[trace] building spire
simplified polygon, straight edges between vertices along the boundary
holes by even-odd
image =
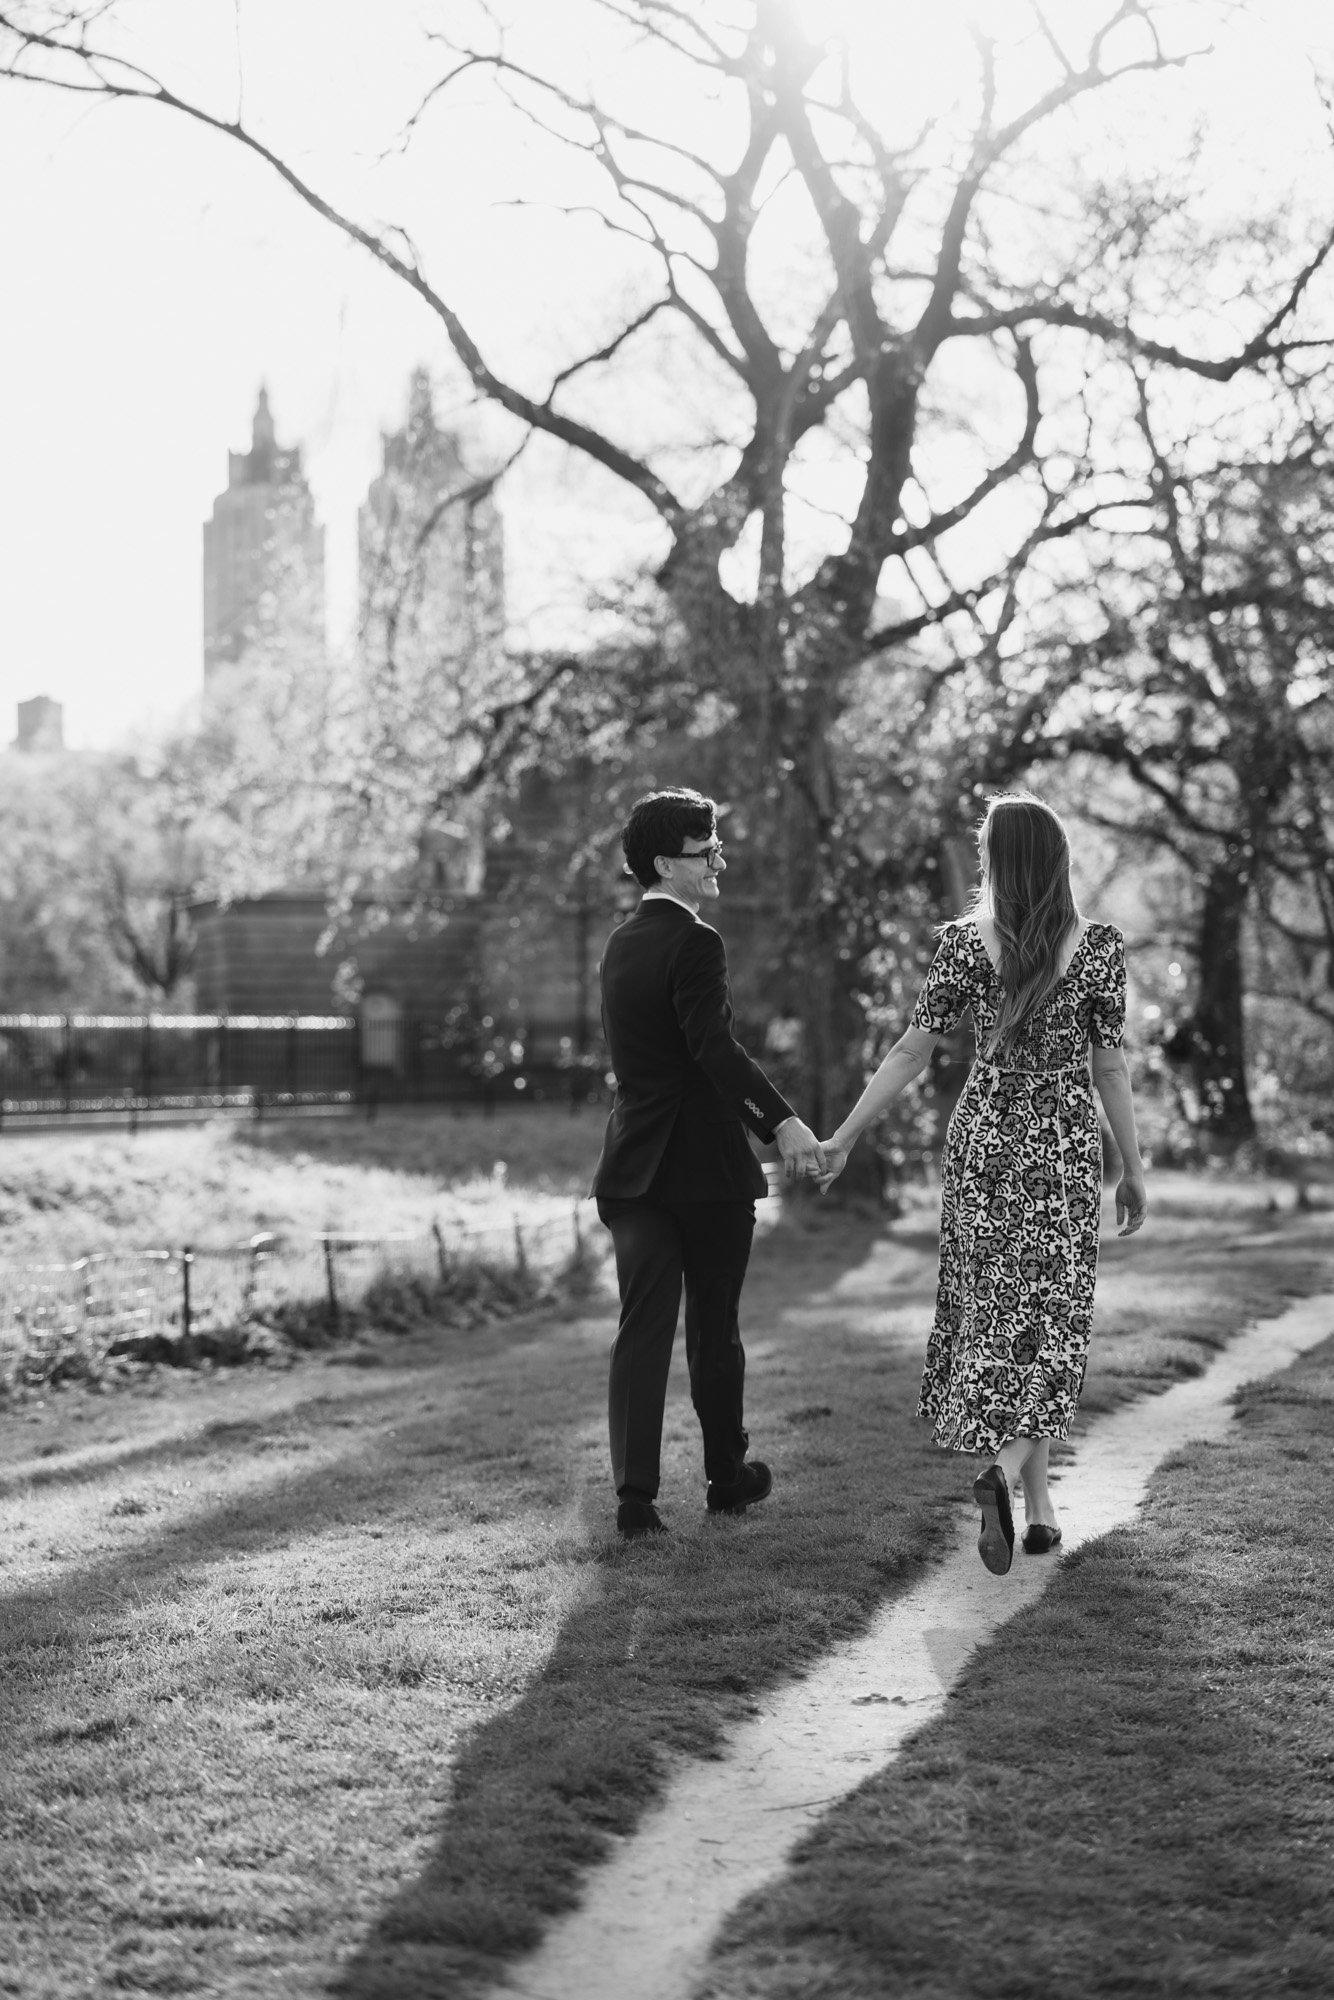
[[[252,422],[252,443],[249,451],[228,453],[228,485],[215,500],[211,518],[204,526],[204,619],[206,679],[216,667],[236,662],[254,644],[283,647],[289,643],[324,645],[323,585],[324,567],[323,530],[315,519],[313,501],[301,465],[300,447],[279,448],[266,385],[260,384]]]
[[[276,441],[274,424],[270,409],[267,387],[261,382],[252,427],[252,448],[257,451],[273,449]]]
[[[423,440],[434,435],[436,428],[432,389],[429,371],[425,366],[419,365],[413,369],[410,378],[406,432],[410,444],[416,446]]]

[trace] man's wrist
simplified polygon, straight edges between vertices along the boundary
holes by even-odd
[[[791,1124],[800,1122],[798,1115],[790,1112],[785,1118],[775,1125],[773,1129],[776,1140],[784,1129]]]

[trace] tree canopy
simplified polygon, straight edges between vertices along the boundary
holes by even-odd
[[[402,119],[397,158],[432,166],[482,117],[513,142],[504,202],[495,208],[495,255],[520,254],[538,228],[567,245],[571,282],[537,261],[528,325],[503,335],[486,314],[487,273],[450,270],[445,212],[497,192],[427,172],[392,224],[375,222],[335,163],[304,145],[297,108],[260,89],[256,116],[231,80],[194,84],[168,46],[134,34],[136,7],[0,3],[0,79],[144,107],[192,123],[251,160],[422,301],[475,394],[512,426],[511,452],[536,437],[566,448],[619,486],[643,523],[678,681],[711,701],[695,722],[764,862],[783,1003],[802,1018],[805,1103],[818,1122],[860,1058],[868,967],[894,930],[893,899],[941,879],[941,850],[964,826],[978,786],[1022,771],[1065,688],[1095,664],[1108,684],[1124,659],[1083,590],[1088,539],[1160,509],[1165,489],[1133,384],[1145,376],[1180,385],[1205,429],[1318,371],[1334,331],[1328,217],[1291,185],[1219,195],[1220,145],[1185,88],[1239,9],[1151,0],[1004,7],[954,42],[908,31],[919,10],[881,9],[883,64],[857,63],[851,32],[825,31],[797,0],[587,0],[554,34],[548,7],[445,4],[422,43],[428,81]],[[487,681],[453,788],[504,768],[528,718],[579,711],[577,662],[508,658]],[[456,809],[438,757],[420,755],[407,728],[377,747],[360,792],[369,813],[392,781],[403,828]],[[929,810],[900,811],[905,788],[939,766]]]

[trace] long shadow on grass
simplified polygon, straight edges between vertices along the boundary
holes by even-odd
[[[427,2000],[494,1976],[498,1962],[535,1944],[549,1917],[576,1902],[582,1874],[615,1833],[631,1830],[659,1787],[673,1753],[707,1756],[757,1695],[862,1627],[878,1605],[913,1580],[939,1543],[939,1510],[960,1502],[959,1466],[929,1447],[913,1417],[917,1362],[849,1328],[827,1291],[835,1272],[811,1244],[778,1245],[759,1301],[799,1310],[800,1332],[786,1332],[753,1376],[752,1419],[781,1470],[775,1501],[746,1520],[713,1522],[679,1509],[668,1541],[619,1549],[608,1534],[609,1510],[600,1483],[582,1563],[584,1587],[542,1671],[514,1704],[480,1724],[457,1758],[440,1841],[429,1863],[386,1911],[336,1989],[350,2000]],[[395,1435],[365,1440],[344,1459],[226,1501],[153,1540],[26,1595],[26,1618],[8,1625],[16,1657],[7,1692],[36,1706],[53,1680],[65,1682],[103,1617],[131,1596],[189,1594],[225,1556],[287,1545],[332,1523],[408,1516],[428,1476],[422,1461],[440,1443],[441,1419],[404,1413],[391,1380],[380,1402]],[[469,1478],[489,1481],[500,1509],[524,1518],[513,1451],[538,1440],[550,1474],[570,1482],[571,1445],[552,1413],[596,1411],[604,1393],[605,1360],[582,1336],[564,1341],[554,1328],[549,1343],[529,1349],[522,1372],[496,1370],[450,1417],[450,1445]],[[870,1223],[861,1243],[844,1233],[838,1251],[852,1265],[876,1233]],[[515,1401],[537,1414],[526,1426],[499,1422]],[[275,1431],[292,1426],[290,1410],[274,1420]]]
[[[454,1333],[444,1354],[436,1341],[419,1341],[365,1393],[346,1399],[320,1392],[267,1416],[217,1420],[188,1435],[112,1450],[72,1465],[36,1465],[9,1482],[10,1490],[83,1485],[205,1463],[221,1454],[289,1453],[353,1424],[346,1451],[308,1468],[276,1461],[273,1482],[228,1495],[209,1508],[185,1502],[180,1516],[137,1528],[131,1545],[94,1561],[65,1563],[41,1582],[7,1591],[0,1653],[23,1654],[23,1671],[6,1677],[11,1713],[42,1700],[48,1680],[67,1677],[71,1656],[106,1608],[158,1594],[187,1595],[220,1561],[288,1545],[326,1527],[413,1516],[419,1504],[446,1496],[453,1477],[495,1496],[491,1517],[522,1517],[537,1487],[580,1480],[560,1414],[573,1406],[582,1421],[598,1411],[605,1393],[605,1354],[577,1323],[571,1331],[539,1314],[485,1329],[485,1351],[466,1350]],[[442,1359],[459,1363],[459,1375],[430,1383],[431,1408],[404,1408],[405,1393]],[[522,1379],[493,1364],[522,1350]],[[783,1289],[790,1304],[801,1299],[801,1282]],[[866,1243],[844,1236],[851,1255],[863,1254]],[[512,1422],[516,1401],[532,1415]],[[43,1633],[53,1641],[43,1671]],[[798,1426],[812,1414],[805,1406],[795,1413]]]
[[[911,1416],[916,1360],[888,1362],[872,1342],[847,1341],[837,1366],[815,1337],[808,1351],[807,1410],[838,1404],[838,1433],[826,1437],[818,1423],[797,1426],[783,1453],[789,1477],[772,1510],[741,1522],[675,1527],[671,1542],[603,1553],[597,1586],[566,1623],[545,1671],[516,1705],[475,1733],[456,1764],[448,1817],[432,1861],[389,1909],[335,1989],[346,2000],[424,2000],[441,1992],[461,1993],[495,1978],[498,1961],[535,1947],[550,1918],[575,1906],[582,1873],[606,1852],[610,1837],[631,1832],[662,1783],[671,1754],[717,1755],[725,1730],[774,1679],[804,1667],[910,1582],[938,1544],[939,1509],[959,1505],[962,1487],[958,1463],[931,1451]],[[1199,1369],[1213,1346],[1273,1299],[1277,1283],[1308,1289],[1328,1281],[1328,1265],[1313,1259],[1298,1274],[1283,1246],[1257,1260],[1230,1306],[1194,1332]],[[1140,1258],[1145,1281],[1180,1269],[1182,1246],[1169,1244]],[[977,1925],[966,1882],[961,1920]],[[861,1395],[849,1405],[848,1381],[858,1380]],[[1030,1723],[1040,1746],[1042,1714]]]
[[[1243,1393],[1238,1425],[1224,1446],[1194,1446],[1157,1475],[1145,1522],[1088,1545],[1061,1565],[1046,1596],[974,1658],[942,1715],[913,1740],[896,1763],[832,1811],[798,1848],[786,1873],[734,1914],[716,1949],[700,2000],[806,2000],[815,1992],[853,1999],[954,2000],[957,1994],[1127,1996],[1156,2000],[1329,1993],[1334,1965],[1334,1902],[1329,1893],[1329,1856],[1334,1836],[1327,1601],[1334,1533],[1323,1499],[1334,1394],[1334,1344],[1327,1343],[1293,1370]]]
[[[843,1362],[861,1371],[859,1405],[830,1369],[813,1370],[805,1392],[840,1404],[837,1437],[820,1421],[821,1400],[793,1412],[785,1437],[769,1426],[783,1480],[769,1509],[737,1522],[674,1517],[669,1541],[621,1549],[602,1543],[593,1586],[564,1624],[545,1668],[514,1705],[475,1731],[455,1763],[447,1816],[431,1861],[392,1903],[334,1990],[357,2000],[423,2000],[494,1979],[498,1962],[535,1946],[551,1917],[575,1905],[585,1870],[606,1853],[610,1836],[631,1833],[662,1787],[673,1758],[717,1755],[725,1733],[777,1681],[811,1665],[836,1641],[862,1630],[877,1606],[914,1582],[940,1540],[940,1513],[960,1504],[958,1468],[929,1451],[910,1415],[915,1365],[899,1357],[887,1368],[870,1341],[848,1345]]]
[[[499,1345],[488,1328],[489,1354],[471,1355],[457,1378],[431,1384],[429,1404],[405,1407],[405,1391],[420,1390],[423,1355],[418,1349],[407,1381],[388,1369],[355,1404],[324,1395],[258,1419],[217,1423],[184,1440],[167,1440],[100,1465],[67,1469],[73,1484],[181,1464],[191,1470],[216,1454],[275,1456],[273,1478],[204,1506],[184,1500],[179,1515],[145,1516],[130,1545],[98,1560],[65,1563],[45,1580],[4,1592],[0,1634],[0,1677],[9,1717],[17,1724],[24,1710],[40,1710],[53,1683],[68,1681],[73,1663],[104,1635],[104,1618],[117,1619],[127,1602],[190,1597],[229,1558],[255,1556],[338,1526],[368,1528],[419,1516],[421,1509],[448,1497],[455,1476],[470,1491],[492,1489],[521,1514],[534,1478],[568,1479],[566,1440],[538,1431],[518,1440],[503,1426],[499,1410],[514,1401],[514,1383],[493,1366]],[[500,1353],[512,1354],[524,1345],[534,1407],[540,1410],[565,1379],[586,1369],[590,1396],[604,1366],[580,1331],[529,1321],[508,1323]],[[304,1467],[293,1461],[294,1449],[319,1447],[332,1434],[337,1456]],[[526,1447],[527,1473],[514,1470],[520,1443]],[[154,1513],[165,1497],[152,1493]]]
[[[600,1465],[593,1530],[579,1553],[584,1598],[564,1624],[544,1670],[513,1706],[477,1727],[455,1769],[444,1832],[432,1863],[387,1912],[342,1983],[345,1992],[439,1995],[535,1940],[547,1916],[574,1901],[582,1872],[615,1830],[629,1830],[655,1792],[672,1753],[707,1754],[749,1699],[862,1625],[877,1602],[913,1577],[933,1545],[934,1506],[955,1504],[954,1468],[925,1448],[911,1417],[917,1361],[844,1331],[842,1309],[820,1299],[838,1268],[800,1243],[780,1250],[756,1299],[770,1304],[771,1353],[755,1372],[752,1413],[780,1468],[781,1498],[753,1519],[708,1523],[698,1499],[688,1519],[679,1508],[671,1544],[622,1549],[613,1542]],[[391,1381],[359,1416],[370,1431],[381,1414],[394,1434],[360,1439],[338,1463],[283,1473],[271,1489],[239,1494],[122,1553],[10,1598],[4,1672],[15,1722],[23,1708],[49,1728],[52,1689],[78,1689],[84,1656],[115,1637],[126,1602],[191,1597],[224,1559],[291,1544],[332,1524],[407,1516],[443,1428],[438,1416],[405,1416]],[[475,1388],[472,1412],[450,1411],[449,1442],[469,1480],[485,1479],[501,1507],[522,1518],[514,1451],[549,1453],[549,1472],[570,1482],[570,1430],[553,1435],[552,1410],[597,1411],[605,1392],[605,1357],[581,1336],[563,1342],[554,1328],[552,1342],[528,1350],[522,1379],[503,1369]],[[290,1409],[253,1434],[213,1440],[253,1448],[294,1428]],[[864,1231],[839,1234],[840,1255],[855,1264],[879,1229],[869,1219]],[[205,1667],[222,1682],[239,1671],[220,1640]],[[808,1309],[800,1332],[781,1331],[776,1306]],[[515,1401],[541,1415],[517,1427],[499,1421]],[[551,1525],[531,1512],[536,1547]],[[828,1321],[813,1338],[809,1317],[824,1310]]]
[[[745,1520],[708,1520],[701,1485],[683,1499],[681,1470],[698,1479],[698,1444],[692,1432],[668,1480],[669,1537],[623,1549],[611,1534],[611,1503],[602,1486],[590,1497],[584,1585],[541,1671],[514,1703],[478,1725],[457,1756],[437,1848],[419,1875],[396,1897],[336,1985],[340,1995],[415,2000],[487,1983],[505,1960],[534,1945],[552,1916],[576,1903],[584,1874],[615,1835],[632,1832],[677,1756],[708,1756],[756,1697],[863,1626],[877,1605],[916,1578],[938,1539],[939,1510],[957,1505],[958,1469],[927,1447],[913,1418],[918,1361],[875,1333],[849,1329],[850,1312],[829,1295],[833,1281],[864,1258],[882,1227],[872,1218],[837,1231],[838,1262],[818,1234],[777,1245],[749,1303],[748,1323],[768,1341],[748,1388],[753,1434],[779,1470],[775,1499]],[[934,1261],[905,1254],[897,1302],[929,1309]],[[784,1309],[801,1324],[782,1330]]]
[[[0,1471],[0,1498],[23,1492],[93,1483],[115,1474],[147,1472],[177,1460],[207,1457],[230,1444],[265,1443],[312,1420],[338,1424],[345,1411],[355,1414],[371,1409],[376,1401],[397,1408],[406,1390],[405,1380],[454,1362],[465,1377],[500,1356],[530,1343],[552,1322],[550,1306],[478,1327],[442,1326],[403,1335],[370,1335],[372,1343],[328,1353],[326,1365],[373,1372],[377,1388],[364,1394],[332,1388],[327,1374],[309,1377],[309,1396],[292,1401],[278,1411],[254,1417],[201,1417],[196,1428],[164,1434],[145,1446],[125,1440],[72,1448],[79,1455],[25,1463],[20,1470]],[[299,1357],[293,1364],[298,1370],[307,1364]]]

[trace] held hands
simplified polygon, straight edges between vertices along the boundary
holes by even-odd
[[[1118,1235],[1124,1237],[1136,1232],[1144,1222],[1148,1210],[1147,1191],[1142,1172],[1127,1172],[1123,1174],[1116,1191],[1115,1204],[1116,1221],[1120,1225]]]
[[[783,1162],[784,1178],[787,1183],[809,1175],[817,1180],[826,1173],[825,1152],[811,1130],[799,1117],[794,1115],[785,1120],[776,1130],[775,1138]]]
[[[845,1168],[850,1154],[850,1148],[837,1146],[832,1140],[827,1140],[822,1143],[825,1160],[825,1173],[816,1177],[820,1193],[824,1194]]]

